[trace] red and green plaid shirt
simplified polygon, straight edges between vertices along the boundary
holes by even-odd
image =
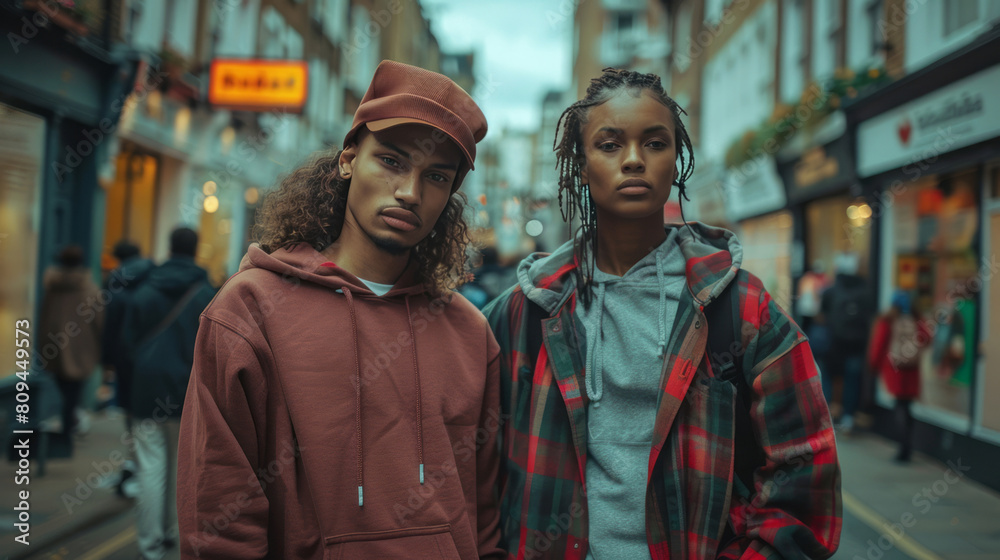
[[[841,530],[840,474],[832,425],[812,352],[802,331],[771,298],[758,278],[734,266],[728,250],[687,257],[688,290],[683,291],[664,362],[646,488],[646,534],[652,559],[827,558],[837,549]],[[503,435],[501,547],[508,549],[510,559],[553,558],[585,558],[588,547],[588,512],[586,495],[587,423],[588,400],[584,389],[584,340],[575,314],[574,263],[555,263],[534,285],[550,291],[573,291],[553,313],[544,312],[541,328],[533,328],[543,340],[529,342],[528,303],[520,286],[513,287],[484,310],[501,347],[501,404],[507,419]],[[765,464],[752,473],[753,489],[734,482],[735,422],[746,421],[746,411],[737,404],[735,384],[716,377],[706,356],[708,333],[703,306],[731,280],[737,283],[742,326],[737,352],[753,395],[748,399],[753,432],[764,452]],[[701,235],[722,238],[721,230],[705,229]],[[538,348],[537,361],[528,356],[531,347]]]

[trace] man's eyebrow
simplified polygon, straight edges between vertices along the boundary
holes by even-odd
[[[398,153],[408,160],[412,160],[411,156],[409,153],[390,142],[386,142],[376,139],[377,142],[385,147]],[[445,163],[430,164],[431,168],[454,171],[458,170],[459,164]]]
[[[389,142],[385,142],[376,138],[376,141],[383,146],[392,150],[398,153],[407,159],[411,159],[411,155],[397,146]]]

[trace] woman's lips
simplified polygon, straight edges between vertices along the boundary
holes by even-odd
[[[635,178],[631,179],[628,179],[624,181],[618,186],[617,191],[622,194],[627,195],[641,195],[650,192],[652,187],[648,182],[642,179]]]

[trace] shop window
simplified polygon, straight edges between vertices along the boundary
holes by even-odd
[[[931,343],[922,356],[921,369],[922,392],[920,403],[963,416],[969,416],[970,394],[977,358],[978,303],[983,285],[979,272],[979,259],[975,239],[979,229],[977,193],[978,173],[974,171],[936,177],[909,185],[897,198],[893,216],[894,267],[886,276],[892,287],[907,290],[915,296],[915,308],[925,320],[933,334]]]
[[[0,222],[3,226],[0,236],[0,269],[4,274],[0,289],[0,334],[5,342],[0,347],[0,378],[13,373],[15,366],[15,322],[24,319],[32,320],[37,295],[35,289],[37,278],[40,211],[40,195],[44,154],[45,123],[42,118],[0,104]]]
[[[864,199],[858,199],[848,196],[838,196],[819,200],[809,203],[806,208],[806,265],[815,272],[824,272],[832,278],[835,274],[834,261],[837,254],[850,253],[857,257],[859,276],[869,277],[869,261],[871,241],[871,222],[873,211]]]
[[[158,160],[153,156],[124,150],[117,158],[115,179],[107,193],[106,200],[106,214],[102,262],[105,269],[112,268],[118,264],[111,256],[112,249],[119,240],[126,239],[138,245],[143,256],[152,257],[155,207],[158,176]]]
[[[199,243],[196,262],[208,271],[210,282],[215,286],[221,286],[235,270],[227,270],[230,251],[230,241],[233,234],[233,206],[234,186],[218,186],[214,181],[207,181],[202,188],[202,192],[205,196],[198,229],[199,235]],[[237,230],[236,235],[242,235]]]
[[[742,267],[760,278],[773,299],[786,311],[791,312],[792,306],[791,250],[793,242],[793,218],[787,210],[775,213],[741,222],[739,228],[739,238],[744,250],[744,259]]]

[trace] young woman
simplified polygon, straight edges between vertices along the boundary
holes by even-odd
[[[920,352],[930,339],[929,331],[913,310],[910,295],[901,289],[893,294],[889,310],[878,318],[872,330],[872,339],[869,345],[869,365],[871,370],[882,376],[887,388],[896,400],[896,412],[901,434],[900,447],[895,458],[896,462],[907,462],[911,460],[914,420],[910,409],[912,401],[920,397]]]
[[[804,334],[764,290],[759,279],[740,269],[742,248],[732,233],[695,222],[663,226],[663,208],[674,185],[682,197],[693,168],[692,143],[681,119],[682,109],[667,95],[656,75],[609,69],[589,86],[586,97],[565,110],[557,136],[561,202],[566,220],[581,216],[580,234],[550,255],[531,255],[519,266],[518,283],[484,310],[501,346],[501,405],[506,416],[501,491],[501,543],[513,558],[826,558],[837,549],[841,527],[840,478],[832,426],[815,363]]]

